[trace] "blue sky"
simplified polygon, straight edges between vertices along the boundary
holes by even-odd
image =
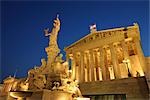
[[[14,74],[17,68],[17,77],[23,77],[27,75],[27,71],[35,65],[40,65],[40,58],[46,58],[46,54],[44,48],[48,46],[48,38],[44,36],[43,30],[47,27],[51,29],[52,27],[53,21],[57,13],[59,13],[61,22],[61,29],[59,33],[58,39],[59,47],[64,55],[63,48],[78,40],[89,33],[89,25],[96,23],[97,25],[97,29],[100,30],[109,28],[120,27],[131,25],[135,22],[139,23],[140,29],[143,49],[145,56],[150,56],[149,39],[149,4],[148,0],[146,1],[93,1],[95,2],[89,1],[84,1],[80,2],[72,1],[73,2],[65,1],[58,2],[50,1],[37,1],[39,2],[31,1],[25,1],[21,2],[17,1],[9,2],[11,1],[1,2],[1,61],[1,72],[2,79],[10,75]]]

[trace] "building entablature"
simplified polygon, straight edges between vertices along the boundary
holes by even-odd
[[[74,52],[83,51],[89,49],[91,49],[96,47],[100,48],[98,47],[103,47],[104,45],[108,45],[116,43],[119,41],[121,42],[122,41],[129,41],[133,39],[134,38],[138,38],[139,41],[140,39],[140,37],[139,28],[137,24],[134,24],[134,26],[132,26],[120,28],[109,29],[105,30],[97,31],[93,33],[91,33],[84,37],[79,40],[71,45],[65,48],[66,53],[67,52],[71,52],[69,53]]]

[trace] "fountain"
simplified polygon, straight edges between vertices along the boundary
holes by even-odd
[[[39,91],[44,91],[42,95],[43,95],[42,100],[90,100],[87,98],[83,98],[81,93],[79,89],[78,83],[76,80],[72,80],[70,74],[69,76],[68,64],[66,61],[62,60],[62,54],[60,54],[60,50],[58,47],[57,40],[57,36],[60,29],[60,21],[58,15],[57,16],[55,20],[54,19],[53,27],[51,32],[49,32],[49,29],[45,29],[44,32],[46,34],[44,35],[49,37],[49,43],[48,47],[45,48],[45,50],[47,54],[47,60],[43,58],[42,60],[41,58],[41,66],[36,66],[28,71],[28,76],[24,80],[16,79],[13,84],[9,93],[10,96],[16,98],[18,98],[18,100],[24,100],[29,97],[31,97],[34,92]]]

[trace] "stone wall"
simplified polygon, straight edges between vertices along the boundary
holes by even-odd
[[[145,77],[138,77],[134,78],[121,79],[115,80],[101,81],[93,82],[89,82],[80,84],[80,88],[83,95],[90,95],[88,96],[96,95],[113,94],[126,94],[126,96],[127,100],[131,100],[133,99],[140,100],[138,99],[143,100],[148,100],[149,96],[148,98],[148,87]]]
[[[146,78],[150,80],[150,57],[145,57],[146,67],[147,65],[146,70],[147,70],[146,74]]]
[[[146,64],[147,68],[146,76],[148,85],[149,87],[149,92],[150,90],[150,57],[145,57]],[[149,93],[149,98],[150,96],[150,91]]]

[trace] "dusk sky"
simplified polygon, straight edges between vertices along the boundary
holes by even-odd
[[[61,21],[61,29],[58,36],[58,43],[62,53],[65,55],[63,49],[67,46],[78,40],[89,33],[89,26],[95,22],[98,30],[101,30],[110,28],[121,27],[125,27],[131,25],[135,22],[139,23],[140,29],[142,46],[145,56],[150,56],[150,42],[149,37],[150,39],[149,30],[149,4],[148,0],[143,1],[120,1],[122,2],[116,1],[97,1],[91,2],[93,1],[71,2],[66,1],[58,2],[46,1],[42,2],[38,1],[39,2],[33,1],[25,1],[21,2],[17,1],[10,2],[6,1],[1,2],[1,47],[0,51],[1,55],[0,61],[1,73],[0,71],[1,77],[0,81],[10,75],[14,74],[16,69],[18,70],[16,76],[17,77],[23,77],[27,76],[27,71],[32,68],[36,65],[40,65],[40,58],[46,58],[45,47],[49,46],[48,45],[48,38],[44,36],[43,30],[46,28],[52,29],[53,25],[53,21],[58,13],[60,15],[59,17]]]

